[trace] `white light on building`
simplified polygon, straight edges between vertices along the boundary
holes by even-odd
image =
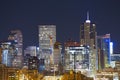
[[[110,54],[113,54],[113,42],[110,42]]]

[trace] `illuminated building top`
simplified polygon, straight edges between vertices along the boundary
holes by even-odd
[[[71,40],[69,40],[63,44],[65,44],[65,47],[76,46],[80,46],[80,44],[81,43],[77,42]]]
[[[89,12],[87,12],[87,18],[86,23],[90,23],[91,21],[89,19]]]

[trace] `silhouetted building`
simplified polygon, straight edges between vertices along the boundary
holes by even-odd
[[[27,66],[28,68],[29,64],[28,66],[29,62],[30,57],[31,58],[30,54],[26,54],[24,57],[24,61],[23,59],[24,63],[23,61],[23,66]]]
[[[28,69],[34,69],[32,70],[37,69],[38,71],[39,62],[38,58],[34,56],[33,56],[29,58],[28,63]]]
[[[45,70],[45,63],[44,59],[40,59],[39,62],[39,66],[38,71],[41,72]]]
[[[98,50],[98,70],[101,70],[105,68],[105,63],[103,50],[99,49]]]

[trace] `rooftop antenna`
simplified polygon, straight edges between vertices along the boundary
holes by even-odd
[[[87,11],[87,20],[89,20],[89,11]]]
[[[90,23],[89,16],[89,11],[87,11],[87,18],[86,23]]]

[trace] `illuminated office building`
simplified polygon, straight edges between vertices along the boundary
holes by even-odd
[[[98,67],[97,53],[96,40],[96,36],[97,34],[96,29],[96,25],[91,23],[91,21],[89,19],[89,15],[87,12],[87,19],[84,24],[83,23],[80,27],[80,43],[81,45],[85,45],[90,47],[90,51],[91,51],[89,56],[91,57],[89,58],[90,60],[89,59],[90,67],[91,72],[93,72],[94,73]]]
[[[115,64],[115,69],[116,67],[119,72],[120,70],[120,61],[116,61]]]
[[[7,74],[6,66],[5,65],[0,63],[0,80],[7,80],[7,77],[6,72]]]
[[[19,79],[15,79],[19,77],[16,75],[16,72],[19,70],[15,68],[7,67],[6,65],[2,64],[0,64],[0,80],[17,80]],[[16,76],[17,76],[18,77],[16,77]]]
[[[110,65],[111,57],[110,59],[110,54],[111,52],[112,55],[112,51],[110,52],[110,38],[110,34],[104,34],[106,35],[98,36],[97,38],[97,42],[98,48],[102,51],[99,53],[104,55],[100,57],[102,58],[100,59],[104,60],[104,67],[109,67]],[[99,62],[101,62],[100,60]],[[102,65],[103,65],[103,64],[102,63]]]
[[[23,58],[22,60],[23,56],[22,58],[23,54],[23,39],[22,32],[19,30],[12,30],[8,38],[8,40],[12,42],[12,45],[13,43],[15,47],[17,54],[16,52],[17,56],[14,58],[13,63],[13,67],[20,68],[22,67],[22,62]]]
[[[14,58],[15,55],[14,50],[10,42],[2,42],[1,44],[2,52],[2,56],[1,54],[2,60],[2,64],[6,65],[8,67],[12,67],[12,62]]]
[[[103,69],[105,70],[101,70],[97,71],[96,76],[94,80],[119,80],[120,76],[119,70],[114,68],[109,68],[111,67],[107,68]],[[119,67],[120,67],[120,66],[119,65]]]
[[[62,59],[61,55],[62,47],[61,43],[57,42],[55,42],[54,46],[53,57],[54,63],[54,67],[56,71],[59,71],[59,67],[61,67],[60,62],[61,64]]]
[[[36,46],[28,46],[24,51],[24,62],[23,66],[29,67],[29,63],[30,65],[29,60],[30,59],[32,59],[32,57],[37,57],[36,50],[37,52],[37,50]]]
[[[62,48],[61,43],[59,42],[55,42],[55,44],[53,46],[53,52],[50,56],[50,60],[49,58],[50,62],[51,62],[53,63],[48,66],[46,66],[46,68],[50,69],[51,72],[56,71],[62,72],[63,71],[59,71],[62,66],[61,64],[62,58],[61,54]],[[41,71],[45,69],[45,63],[45,59],[40,59],[39,71]]]
[[[72,41],[67,41],[65,44],[65,56],[64,54],[65,60],[65,66],[64,67],[65,71],[73,70],[76,71],[81,71],[83,73],[88,73],[90,67],[89,60],[89,53],[90,55],[89,47],[87,46],[83,46],[81,45],[80,47],[80,43]]]
[[[115,54],[115,53],[111,55],[111,61],[120,61],[120,54]]]
[[[111,54],[111,62],[110,63],[112,68],[115,68],[116,66],[116,64],[115,66],[116,62],[120,62],[120,54],[118,53],[113,53],[115,54]]]
[[[53,46],[56,41],[56,26],[54,25],[39,25],[39,44],[40,56],[39,57],[40,59],[44,59],[45,61],[45,68],[46,70],[50,70],[50,65],[53,64],[53,60],[50,60],[50,59],[53,54]]]
[[[26,54],[30,54],[30,56],[37,56],[36,51],[37,50],[36,46],[28,46],[24,51],[24,56],[26,56]]]

